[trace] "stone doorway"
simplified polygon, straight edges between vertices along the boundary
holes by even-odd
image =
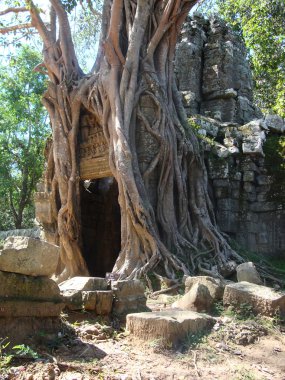
[[[81,193],[81,219],[83,247],[83,254],[89,271],[91,276],[105,277],[106,273],[111,272],[121,249],[121,223],[120,208],[118,202],[118,186],[114,177],[107,177],[86,181],[81,181],[80,191]]]

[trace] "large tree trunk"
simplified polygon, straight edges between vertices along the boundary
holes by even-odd
[[[53,146],[46,175],[46,183],[53,195],[54,205],[54,216],[57,221],[61,253],[61,266],[59,270],[65,277],[88,273],[81,252],[81,241],[79,199],[79,181],[77,143],[81,112],[91,112],[102,127],[109,146],[110,168],[119,186],[119,202],[121,210],[121,250],[113,271],[121,278],[140,277],[157,268],[164,271],[167,277],[173,278],[180,272],[187,274],[199,270],[208,274],[215,264],[221,273],[231,258],[238,258],[217,228],[213,208],[208,194],[206,170],[196,137],[188,124],[174,80],[173,67],[176,41],[182,24],[190,9],[198,1],[168,0],[105,0],[103,12],[103,25],[96,73],[85,77],[78,66],[72,43],[66,14],[59,0],[50,0],[52,5],[52,26],[56,16],[59,22],[59,40],[55,39],[54,29],[48,32],[41,23],[36,10],[32,7],[33,22],[40,31],[45,44],[44,61],[51,81],[44,102],[49,112],[53,130]],[[142,165],[138,157],[138,136],[141,132],[147,134],[154,148],[149,160]]]

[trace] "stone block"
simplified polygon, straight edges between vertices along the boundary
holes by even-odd
[[[217,202],[217,207],[219,211],[228,211],[235,212],[239,210],[239,201],[235,199],[227,198],[223,199],[219,199]]]
[[[215,193],[215,197],[218,198],[228,198],[229,196],[229,188],[225,187],[217,187],[214,189]]]
[[[0,270],[8,272],[12,272],[32,276],[52,276],[55,272],[58,263],[59,255],[59,247],[41,240],[22,236],[11,236],[6,239],[4,243],[3,249],[0,253]]]
[[[241,264],[237,266],[236,270],[237,274],[237,278],[238,282],[240,282],[244,281],[260,285],[262,284],[262,281],[258,272],[256,269],[255,265],[251,262],[247,262]]]
[[[115,296],[118,297],[125,297],[129,296],[138,295],[144,296],[145,288],[143,284],[140,280],[123,280],[119,281],[112,281],[111,285],[111,289],[113,290]]]
[[[64,306],[57,284],[52,280],[46,277],[37,277],[29,276],[13,273],[4,272],[0,271],[0,317],[50,317],[59,316]]]
[[[254,171],[245,171],[243,174],[243,181],[246,182],[254,182],[255,178],[255,174]]]
[[[96,314],[101,315],[106,315],[110,314],[112,310],[113,298],[113,292],[111,291],[97,291],[96,300]]]
[[[162,343],[175,345],[181,343],[190,333],[194,334],[209,330],[215,323],[215,319],[207,315],[201,314],[191,311],[166,310],[168,311],[152,312],[148,312],[132,314],[127,315],[126,329],[132,334],[138,338],[144,340],[158,340]]]
[[[248,193],[252,193],[255,192],[255,187],[252,183],[248,182],[244,182],[243,187],[244,191]]]
[[[119,315],[125,315],[131,312],[139,312],[148,310],[146,306],[145,288],[142,282],[138,280],[127,280],[123,281],[116,281],[112,282],[111,287],[113,291],[114,295],[113,312]]]
[[[110,290],[83,291],[77,290],[64,290],[61,294],[66,307],[70,310],[87,310],[94,311],[95,314],[100,315],[106,315],[110,314],[112,310],[113,296],[113,292]]]
[[[187,276],[185,280],[185,293],[189,292],[194,285],[198,283],[201,284],[205,285],[208,289],[212,298],[215,300],[219,300],[223,298],[224,287],[223,283],[219,279],[208,276]]]
[[[260,175],[258,176],[257,177],[257,184],[260,185],[270,185],[272,182],[272,178],[270,176],[266,175]]]
[[[0,317],[45,317],[55,317],[59,316],[64,307],[64,305],[61,301],[57,302],[33,301],[27,300],[14,300],[10,299],[4,300],[0,298]]]
[[[271,288],[246,282],[240,282],[227,285],[225,289],[223,300],[224,305],[227,306],[231,305],[239,307],[242,304],[249,305],[255,313],[267,316],[275,316],[277,312],[283,317],[285,314],[285,293],[275,291]]]
[[[93,277],[84,277],[78,276],[67,280],[59,284],[59,287],[61,291],[70,290],[85,291],[106,290],[108,289],[108,283],[106,279],[105,278]]]
[[[29,300],[57,302],[61,301],[60,291],[58,285],[52,280],[46,277],[40,277],[28,276],[19,274],[0,271],[0,299],[10,299]]]
[[[184,310],[191,310],[199,312],[210,312],[213,306],[214,300],[206,286],[198,282],[197,281],[191,288],[184,296],[172,304],[172,308],[176,308]]]
[[[275,132],[280,133],[284,133],[285,131],[285,120],[280,117],[281,116],[275,115],[266,115],[264,120],[266,127],[270,129]]]

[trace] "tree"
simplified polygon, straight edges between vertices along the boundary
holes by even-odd
[[[42,99],[51,119],[53,140],[49,155],[46,173],[46,179],[53,202],[54,215],[57,221],[61,253],[61,278],[87,273],[87,268],[81,253],[81,238],[79,189],[78,136],[82,112],[92,114],[103,129],[109,148],[109,162],[111,170],[118,184],[121,215],[121,250],[113,271],[121,278],[140,277],[155,269],[163,270],[167,277],[174,278],[178,272],[187,273],[198,270],[209,274],[215,264],[221,274],[231,259],[241,260],[239,256],[232,250],[216,225],[213,207],[208,194],[206,169],[196,136],[188,123],[175,82],[173,68],[176,41],[182,24],[190,9],[196,4],[198,0],[104,0],[102,15],[102,27],[98,53],[92,74],[85,75],[79,65],[72,40],[68,14],[75,2],[50,0],[51,12],[50,27],[45,26],[38,9],[31,0],[25,1],[30,13],[32,25],[37,29],[44,43],[43,62],[49,77],[49,86]],[[157,150],[145,171],[139,166],[135,136],[139,125],[155,140]],[[147,99],[150,111],[143,107]],[[155,177],[156,187],[150,186]]]
[[[284,0],[275,0],[271,1],[263,0],[254,0],[250,1],[244,0],[205,0],[203,7],[206,10],[215,8],[225,19],[231,26],[231,27],[243,37],[251,60],[255,85],[255,100],[260,107],[265,112],[274,112],[283,117],[285,116],[285,31],[285,13]]]
[[[1,156],[0,169],[1,221],[1,229],[29,227],[33,224],[34,213],[32,196],[36,185],[43,172],[43,150],[46,138],[49,132],[49,128],[46,122],[47,115],[41,103],[41,97],[46,85],[45,75],[32,71],[40,61],[39,54],[27,47],[22,47],[18,53],[11,56],[8,64],[1,67],[0,76],[0,152]]]

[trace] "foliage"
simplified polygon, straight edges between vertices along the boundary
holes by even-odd
[[[19,356],[25,357],[27,358],[38,359],[39,357],[38,353],[36,352],[31,348],[30,347],[23,344],[19,345],[17,345],[12,348],[16,353]]]
[[[268,111],[272,110],[284,118],[285,115],[285,36],[284,32],[285,28],[285,9],[283,0],[275,0],[271,1],[263,0],[253,0],[249,2],[246,0],[218,0],[217,2],[219,11],[235,30],[243,36],[251,58],[255,83],[256,100],[263,111]]]
[[[45,88],[45,78],[44,74],[32,71],[40,61],[39,55],[28,47],[22,47],[20,51],[11,58],[9,64],[1,67],[0,82],[0,153],[1,157],[0,168],[0,195],[2,200],[0,208],[1,221],[0,229],[31,227],[34,216],[32,202],[33,193],[37,182],[41,176],[43,168],[43,149],[49,130],[46,120],[47,116],[41,103],[41,96]]]

